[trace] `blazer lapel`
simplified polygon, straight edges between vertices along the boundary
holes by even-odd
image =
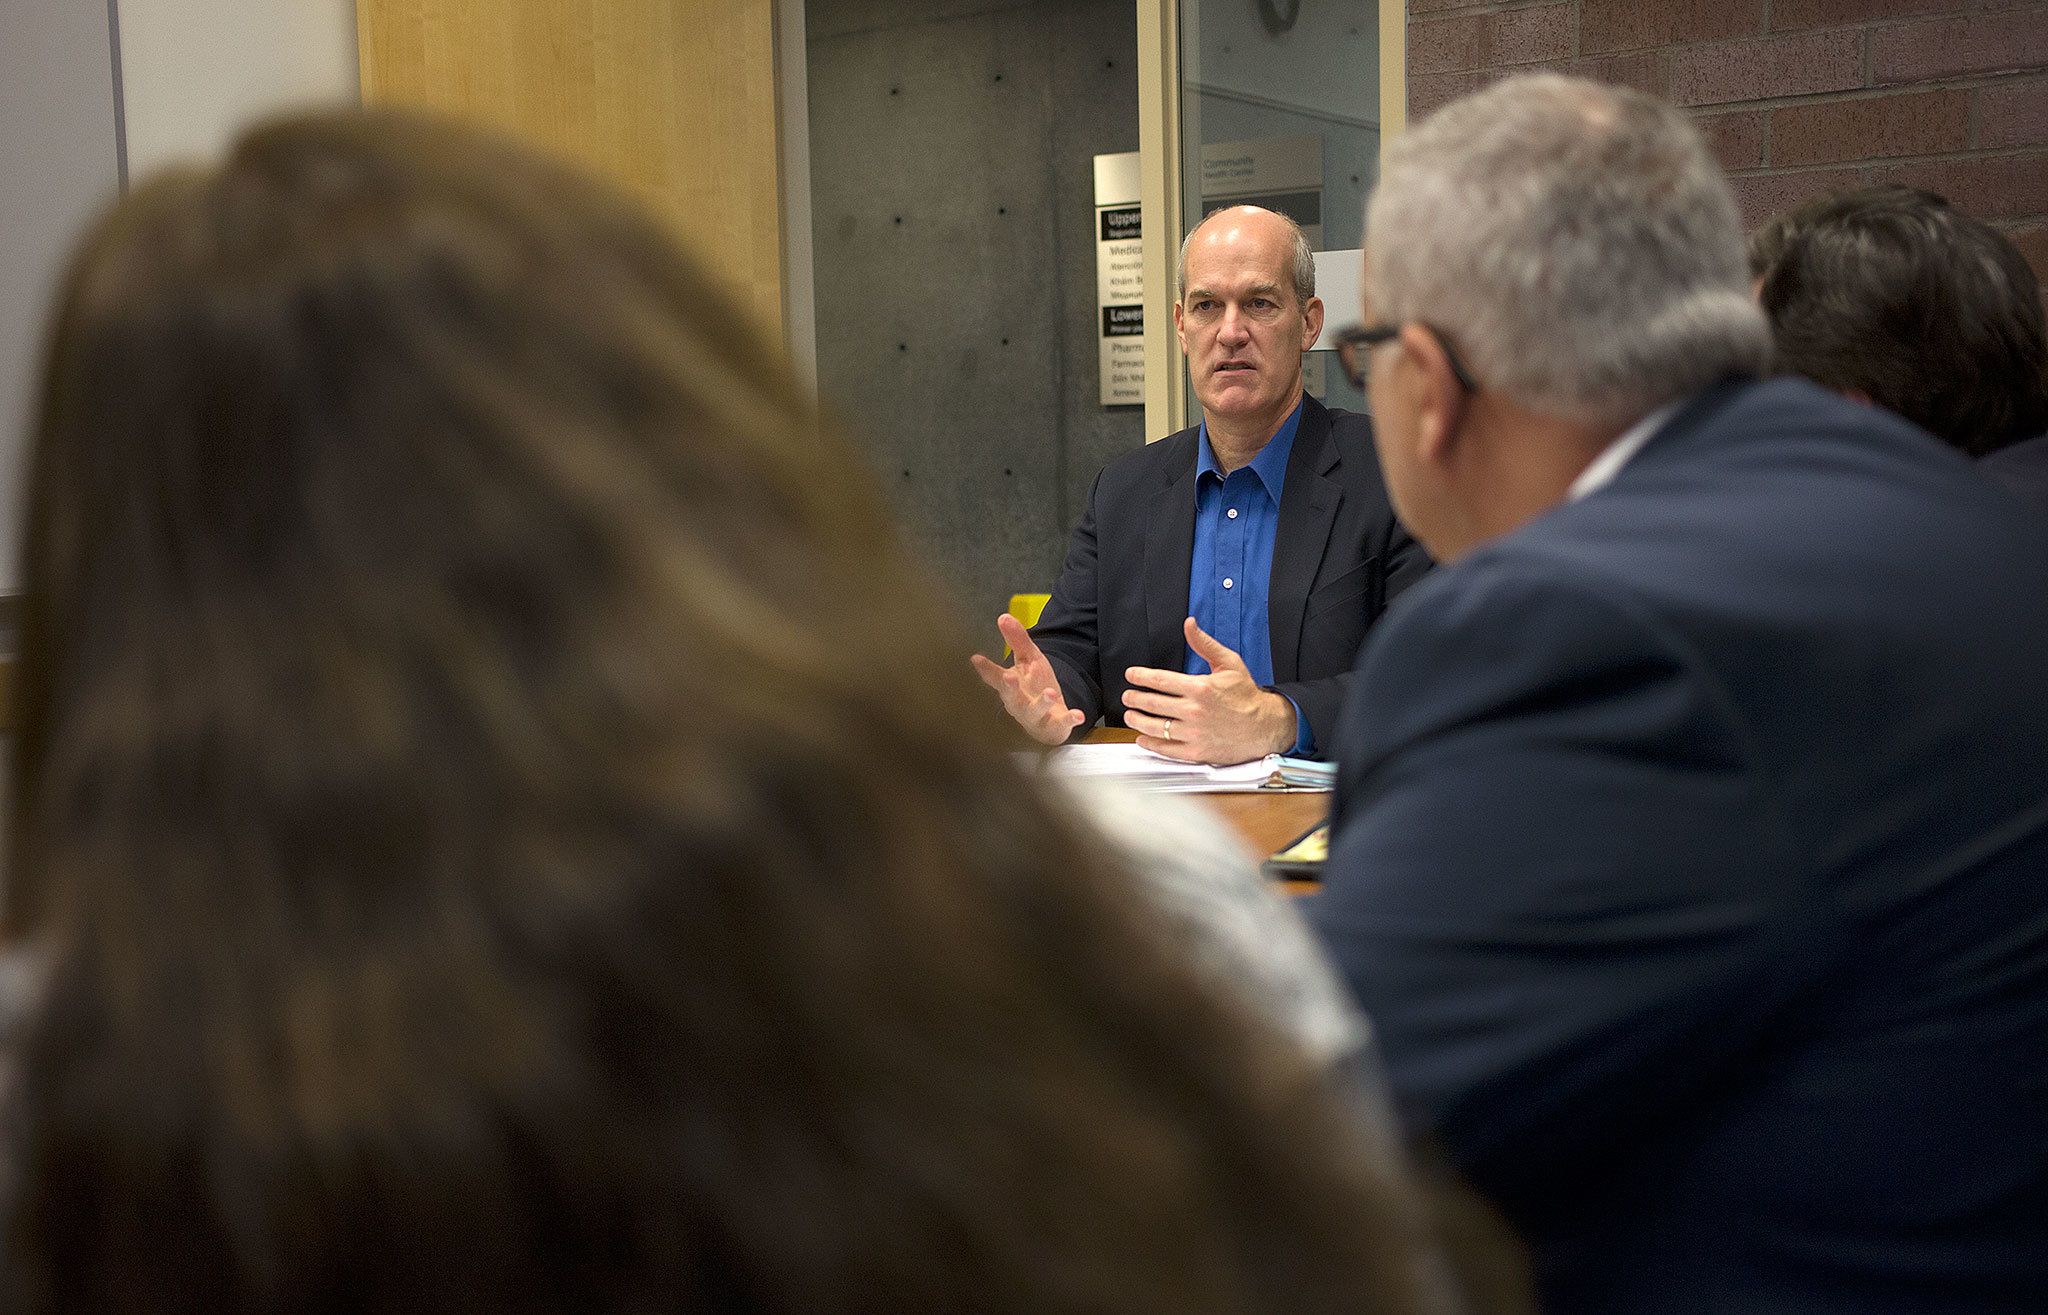
[[[1330,440],[1329,412],[1311,396],[1306,401],[1289,462],[1276,529],[1269,593],[1269,626],[1273,674],[1276,681],[1298,680],[1299,651],[1308,598],[1324,556],[1343,498],[1343,485],[1329,475],[1341,464],[1337,448]]]
[[[1155,493],[1147,510],[1144,561],[1146,631],[1149,659],[1162,668],[1180,670],[1185,664],[1186,644],[1182,623],[1187,615],[1195,516],[1195,449],[1191,443],[1187,462],[1173,471]]]

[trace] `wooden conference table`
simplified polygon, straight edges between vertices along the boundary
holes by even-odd
[[[1195,795],[1242,838],[1255,855],[1263,860],[1327,816],[1332,802],[1330,791],[1258,791],[1203,793]],[[1135,741],[1136,734],[1128,729],[1099,727],[1087,733],[1088,742],[1110,743]],[[1282,885],[1292,893],[1304,893],[1316,889],[1315,881],[1283,881]]]

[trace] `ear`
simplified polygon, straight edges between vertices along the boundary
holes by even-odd
[[[1181,353],[1185,357],[1188,353],[1188,347],[1184,324],[1184,312],[1182,302],[1177,299],[1173,305],[1173,321]]]
[[[1312,350],[1325,323],[1325,310],[1324,305],[1319,298],[1311,297],[1304,307],[1304,333],[1302,345],[1303,353]]]
[[[1417,373],[1417,458],[1427,465],[1440,468],[1447,466],[1456,458],[1463,412],[1470,401],[1450,365],[1450,360],[1435,333],[1416,322],[1404,323],[1399,337],[1403,361]]]

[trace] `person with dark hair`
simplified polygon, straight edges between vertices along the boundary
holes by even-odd
[[[1758,295],[1765,276],[1775,265],[1782,255],[1800,210],[1779,213],[1770,218],[1751,235],[1747,249],[1752,295]]]
[[[647,218],[604,189],[491,136],[391,112],[302,116],[253,131],[222,165],[141,185],[90,233],[64,285],[33,440],[5,943],[18,971],[0,1190],[0,1308],[18,1312],[857,1310],[1417,1311],[1442,1308],[1422,1222],[1395,1160],[1315,1058],[1186,961],[1120,862],[1010,762],[1013,732],[956,660],[961,648],[851,454],[822,427],[781,363]]]
[[[1750,261],[1758,299],[1772,325],[1777,371],[1806,377],[1844,395],[1895,411],[1965,454],[1980,458],[2041,437],[2048,428],[2048,341],[2039,281],[2022,254],[2002,235],[1930,191],[1882,185],[1823,197],[1767,223],[1751,241]],[[1986,469],[2005,470],[2012,457]]]

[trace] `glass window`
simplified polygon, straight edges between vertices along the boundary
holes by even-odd
[[[1179,0],[1183,220],[1189,230],[1214,208],[1250,202],[1287,214],[1303,226],[1313,250],[1353,250],[1361,244],[1362,206],[1373,181],[1380,143],[1378,0]],[[1363,399],[1349,386],[1329,349],[1311,352],[1304,368],[1307,391],[1333,406],[1363,410]],[[1354,305],[1329,305],[1323,342],[1358,315]],[[1200,414],[1190,396],[1190,421]]]

